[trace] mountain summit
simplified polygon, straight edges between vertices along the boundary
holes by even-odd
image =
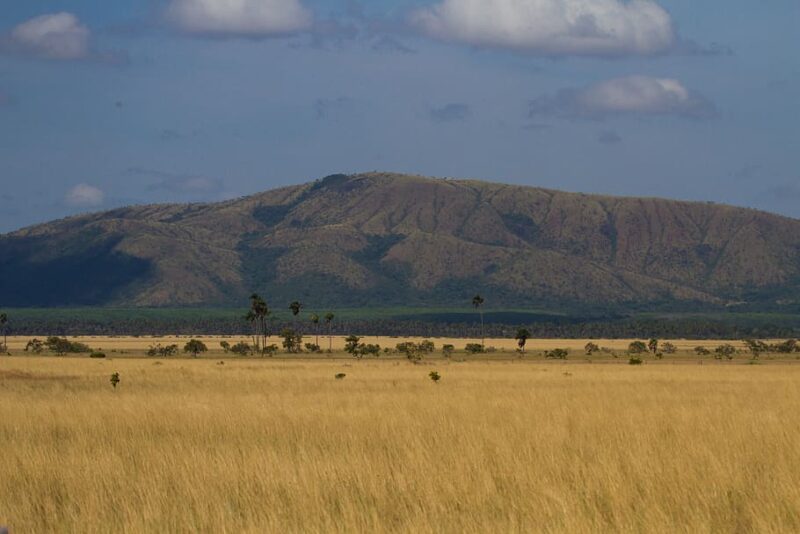
[[[230,201],[206,204],[138,206],[67,218],[0,236],[0,303],[7,306],[93,305],[180,306],[240,304],[255,290],[277,303],[297,299],[316,305],[464,305],[478,291],[497,306],[648,306],[699,303],[712,305],[794,298],[800,293],[800,221],[753,210],[706,203],[575,194],[537,188],[462,180],[446,180],[382,173],[334,175],[306,184],[282,188]]]

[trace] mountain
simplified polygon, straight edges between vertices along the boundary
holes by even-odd
[[[335,176],[221,203],[138,206],[67,218],[0,236],[0,305],[7,306],[112,305],[161,306],[241,305],[253,290],[280,304],[296,299],[318,306],[465,305],[477,291],[493,306],[605,307],[724,306],[736,303],[797,302],[800,291],[800,221],[754,210],[707,203],[576,194],[536,188],[463,180],[446,180],[382,173]]]

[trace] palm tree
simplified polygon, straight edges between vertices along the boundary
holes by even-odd
[[[310,320],[313,325],[314,325],[315,335],[315,343],[318,348],[319,344],[319,339],[318,341],[319,333],[319,326],[320,318],[316,313],[312,313],[310,316]]]
[[[325,316],[325,322],[328,327],[329,347],[329,352],[333,351],[332,350],[332,323],[334,319],[335,315],[331,312],[327,312]]]
[[[484,329],[484,325],[482,307],[484,303],[484,299],[477,293],[472,299],[472,303],[473,307],[479,311],[481,324],[481,339],[482,341],[481,346],[484,347],[485,343]]]
[[[525,328],[520,328],[517,332],[515,339],[517,340],[520,351],[523,355],[525,352],[525,346],[528,338],[530,338],[531,334],[529,330]]]
[[[8,351],[7,340],[7,331],[6,326],[8,321],[8,317],[6,313],[0,313],[0,327],[2,327],[4,340],[3,345],[3,350]]]
[[[298,334],[300,334],[300,330],[297,326],[297,317],[301,311],[303,305],[298,301],[294,301],[289,304],[289,309],[291,310],[293,317],[293,330]]]
[[[296,317],[300,312],[303,306],[299,301],[292,301],[294,302],[290,303],[289,308],[292,312],[293,316]]]
[[[262,339],[261,349],[266,347],[268,337],[267,318],[271,313],[265,300],[255,293],[250,296],[251,307],[244,318],[253,324],[254,330],[260,334]],[[260,347],[256,336],[254,334],[254,343],[256,350]]]

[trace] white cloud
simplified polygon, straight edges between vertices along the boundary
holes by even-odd
[[[653,0],[443,0],[436,5],[414,11],[411,17],[412,24],[431,37],[446,41],[460,42],[481,46],[503,47],[550,56],[566,55],[597,56],[650,55],[666,51],[676,43],[671,16]]]
[[[199,34],[260,37],[285,34],[309,28],[313,21],[312,13],[303,6],[300,0],[172,0],[167,9],[167,18],[185,32]]]
[[[715,107],[710,101],[698,94],[689,90],[678,80],[666,78],[656,78],[644,76],[631,76],[603,81],[583,88],[559,90],[555,95],[541,97],[531,102],[530,116],[553,116],[570,118],[600,119],[617,115],[675,115],[694,118],[710,118],[716,115]]]
[[[83,59],[89,55],[90,30],[82,24],[75,15],[65,12],[52,14],[46,14],[33,18],[14,27],[6,38],[7,46],[11,51],[40,58],[59,60],[70,60]]]
[[[74,207],[96,207],[102,205],[105,199],[105,193],[97,187],[82,183],[73,187],[66,195],[64,200],[67,205]]]

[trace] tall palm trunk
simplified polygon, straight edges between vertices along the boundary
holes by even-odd
[[[482,309],[479,309],[480,318],[481,322],[481,338],[482,342],[481,344],[482,348],[485,348],[485,341],[484,326],[484,322]]]

